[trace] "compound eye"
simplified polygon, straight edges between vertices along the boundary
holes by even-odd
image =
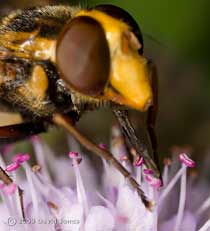
[[[133,17],[126,11],[122,9],[119,7],[109,4],[103,4],[101,5],[95,6],[94,9],[95,9],[102,12],[107,14],[111,16],[124,22],[131,27],[131,30],[137,38],[140,44],[141,44],[141,48],[138,50],[139,54],[143,55],[143,37],[140,29],[137,23]]]
[[[108,43],[106,39],[104,31],[101,25],[95,20],[90,17],[85,16],[81,16],[71,20],[69,24],[65,27],[59,38],[56,51],[56,55],[58,68],[61,74],[61,78],[75,90],[87,95],[94,96],[101,94],[106,85],[108,81],[110,69],[110,56]]]

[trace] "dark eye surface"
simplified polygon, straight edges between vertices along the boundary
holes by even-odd
[[[119,7],[112,5],[108,4],[104,4],[102,5],[98,5],[93,8],[99,11],[103,12],[111,16],[124,22],[130,26],[132,30],[132,31],[138,39],[139,43],[142,45],[140,49],[138,50],[139,54],[143,54],[143,39],[141,31],[137,23],[133,17],[126,11],[122,9]]]
[[[95,20],[89,17],[82,16],[72,20],[64,29],[58,41],[56,52],[57,63],[59,70],[61,73],[61,77],[64,81],[75,89],[82,93],[90,95],[96,95],[100,94],[103,90],[107,82],[109,77],[110,67],[110,56],[108,44],[102,26]]]

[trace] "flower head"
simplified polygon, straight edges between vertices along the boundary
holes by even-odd
[[[17,230],[67,230],[71,231],[82,230],[86,231],[95,230],[111,230],[128,231],[132,230],[157,231],[155,230],[166,231],[171,230],[172,226],[174,231],[197,230],[202,231],[210,229],[210,221],[204,219],[210,207],[210,200],[208,197],[196,208],[191,205],[201,198],[192,197],[192,192],[196,191],[201,186],[195,183],[191,175],[187,176],[188,168],[195,168],[195,162],[191,160],[186,153],[182,153],[175,160],[165,159],[164,164],[163,176],[164,186],[161,188],[161,181],[153,177],[153,172],[145,167],[142,156],[133,164],[129,161],[120,131],[115,125],[112,132],[111,151],[127,170],[131,172],[136,179],[147,196],[153,204],[153,210],[149,211],[144,205],[138,195],[123,176],[105,161],[103,160],[102,176],[98,177],[90,162],[81,151],[79,147],[74,141],[70,141],[71,145],[69,154],[64,157],[56,157],[47,145],[37,137],[31,141],[35,149],[37,164],[31,167],[30,162],[30,154],[18,153],[11,158],[11,163],[4,163],[2,157],[1,161],[7,173],[13,181],[11,184],[0,183],[0,194],[2,198],[0,205],[0,230],[6,230],[11,226]],[[18,187],[24,190],[23,199],[23,208],[21,204]],[[174,169],[179,161],[179,167],[175,171]],[[100,147],[107,148],[106,145],[100,144]],[[22,173],[21,168],[24,172],[25,177],[21,176]],[[98,184],[97,179],[100,179],[101,185]],[[25,217],[23,221],[23,209]]]

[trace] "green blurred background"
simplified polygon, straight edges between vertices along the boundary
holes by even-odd
[[[184,0],[170,1],[166,0],[118,1],[87,0],[85,1],[8,1],[2,2],[2,10],[5,9],[24,7],[31,5],[44,5],[54,3],[80,4],[83,6],[93,6],[97,4],[103,4],[107,3],[116,5],[125,9],[136,19],[139,24],[144,36],[145,46],[145,55],[153,59],[158,67],[159,76],[160,106],[157,127],[160,152],[162,156],[168,155],[170,147],[176,145],[180,146],[189,145],[193,148],[196,157],[200,157],[210,146],[210,58],[209,53],[210,31],[209,27],[210,21],[210,0]],[[111,124],[113,118],[109,110],[102,110],[98,112],[89,113],[83,117],[79,124],[80,129],[88,136],[97,142],[108,142]],[[144,123],[145,119],[145,115],[131,111],[131,117],[138,130],[138,135],[142,137],[146,143],[147,140]],[[61,140],[60,136],[61,132],[54,131],[53,134],[57,143]],[[63,145],[57,145],[57,149]]]

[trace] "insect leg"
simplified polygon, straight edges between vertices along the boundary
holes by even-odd
[[[128,111],[118,109],[113,106],[112,109],[121,127],[123,133],[132,149],[134,149],[134,156],[135,160],[139,155],[143,157],[144,159],[145,164],[147,167],[148,168],[153,170],[154,172],[154,176],[158,178],[160,175],[160,174],[153,160],[148,153],[148,151],[144,144],[140,142],[140,141],[137,137],[136,133],[129,120],[128,115]]]
[[[149,63],[151,71],[151,80],[153,95],[153,105],[150,106],[148,111],[147,120],[147,128],[151,143],[153,152],[153,157],[156,164],[160,173],[160,168],[158,150],[158,146],[157,137],[155,129],[156,120],[158,111],[158,84],[157,69],[155,65],[155,64],[150,61]]]
[[[53,122],[67,130],[70,134],[84,146],[87,150],[91,151],[97,155],[104,158],[106,160],[116,168],[129,182],[132,186],[137,192],[145,206],[149,209],[151,209],[152,205],[151,203],[145,195],[139,185],[136,181],[130,174],[114,157],[109,151],[99,148],[99,147],[84,136],[72,125],[72,121],[64,116],[60,114],[54,114],[53,118]]]
[[[26,122],[28,123],[24,123],[11,125],[0,127],[0,141],[1,139],[14,138],[24,138],[28,136],[33,135],[46,131],[46,129],[43,123],[41,122]]]
[[[13,183],[13,181],[4,170],[0,167],[0,180],[2,180],[3,181],[5,185],[9,185]],[[19,186],[18,188],[18,193],[20,201],[21,210],[23,219],[25,219],[24,207],[23,202],[23,191]]]

